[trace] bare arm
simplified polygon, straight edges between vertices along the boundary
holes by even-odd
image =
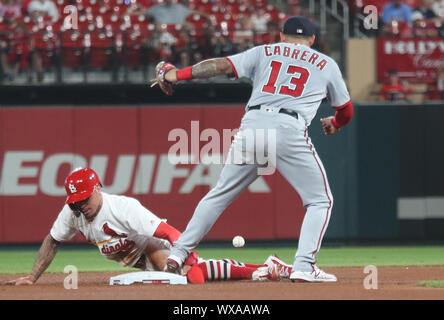
[[[42,273],[46,270],[54,258],[56,254],[59,247],[60,242],[53,239],[49,233],[44,240],[36,258],[31,274],[36,280],[40,277]]]
[[[26,285],[35,283],[41,275],[48,267],[54,258],[57,252],[60,242],[53,239],[49,233],[44,240],[37,255],[31,274],[25,277],[20,278],[15,280],[9,281],[8,284],[17,285]]]
[[[229,76],[234,75],[234,71],[232,65],[226,57],[221,58],[215,58],[206,60],[192,66],[191,74],[194,79],[205,79],[225,74]],[[177,82],[177,70],[172,70],[165,75],[165,79],[170,82]]]
[[[226,75],[232,75],[234,72],[231,64],[228,59],[224,57],[225,58],[216,58],[203,61],[197,64],[192,67],[192,72],[193,78],[202,79],[209,78],[225,74]]]

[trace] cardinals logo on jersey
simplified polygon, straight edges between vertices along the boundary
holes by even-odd
[[[113,245],[103,245],[101,249],[100,250],[102,254],[107,255],[111,255],[116,254],[120,252],[127,252],[131,250],[135,245],[135,242],[127,239],[126,240],[125,238],[123,242],[122,239],[119,239],[118,242]]]
[[[102,228],[104,233],[110,236],[120,238],[127,237],[127,235],[125,234],[119,234],[115,231],[109,227],[107,223],[105,223]]]
[[[105,223],[102,228],[105,234],[106,234],[112,237],[110,240],[106,241],[109,244],[103,244],[102,247],[100,251],[104,254],[106,255],[110,255],[115,254],[121,251],[125,252],[130,250],[134,247],[135,243],[136,242],[126,239],[119,239],[116,243],[115,239],[113,242],[113,239],[118,238],[125,238],[128,236],[125,234],[119,234],[114,230],[109,227],[107,223]]]

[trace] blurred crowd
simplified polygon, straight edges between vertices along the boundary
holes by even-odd
[[[397,101],[412,102],[412,95],[417,94],[423,95],[423,100],[428,101],[444,101],[444,68],[437,68],[435,72],[435,80],[431,82],[426,83],[426,89],[418,92],[414,91],[409,81],[400,77],[399,73],[396,69],[392,69],[387,72],[387,78],[380,88],[379,96],[380,100],[387,101]]]
[[[163,2],[144,11],[139,5],[128,10],[133,14],[138,14],[142,13],[154,22],[156,26],[156,32],[151,39],[151,45],[158,54],[160,60],[166,60],[171,61],[181,67],[190,65],[209,57],[225,56],[240,52],[260,44],[277,42],[281,39],[279,35],[283,23],[289,16],[298,15],[305,15],[309,17],[308,12],[303,11],[299,1],[289,1],[285,12],[280,12],[273,6],[262,0],[254,0],[224,1],[228,4],[238,4],[235,8],[223,7],[218,5],[221,1],[216,0],[204,2],[200,1],[189,1],[187,6],[174,0],[163,0]],[[322,39],[319,28],[311,16],[311,18],[317,27],[317,40],[314,47],[318,50],[328,54],[330,49],[326,41]],[[167,26],[172,24],[181,24],[180,32],[171,32]]]
[[[353,9],[353,14],[360,13],[365,15],[364,10],[367,5],[374,5],[377,9],[379,20],[377,32],[377,36],[408,37],[429,37],[444,36],[444,0],[348,0]],[[363,26],[362,31],[366,31]]]
[[[29,83],[35,82],[40,83],[50,74],[55,75],[52,81],[61,81],[67,69],[84,74],[93,71],[105,71],[112,75],[112,81],[117,81],[118,71],[134,71],[142,73],[143,81],[149,80],[149,71],[159,60],[167,60],[182,68],[210,57],[225,56],[239,52],[260,44],[278,42],[283,22],[290,16],[301,15],[308,17],[316,27],[315,49],[327,54],[332,54],[329,44],[321,35],[319,24],[308,12],[308,0],[298,0],[280,1],[279,9],[268,0],[0,0],[0,82],[4,84],[14,83],[19,74]],[[444,0],[347,0],[351,9],[351,20],[368,5],[374,5],[378,10],[379,24],[376,35],[387,37],[444,37]],[[380,98],[387,100],[407,100],[412,93],[408,83],[400,78],[396,69],[387,74],[387,80],[381,89]],[[444,72],[439,69],[436,73],[436,83],[428,84],[428,99],[442,99]]]
[[[145,70],[156,61],[167,60],[181,67],[198,62],[209,57],[223,56],[239,52],[260,44],[279,41],[279,33],[286,18],[293,15],[309,15],[297,0],[288,2],[283,10],[279,10],[265,0],[0,0],[0,54],[2,77],[2,83],[13,83],[18,74],[26,74],[28,82],[42,82],[46,71],[60,72],[65,68],[76,71],[95,70],[110,70],[115,73],[119,68]],[[321,38],[318,26],[315,48],[328,54],[330,50],[328,44]]]
[[[352,17],[360,13],[365,17],[369,12],[367,6],[371,5],[377,8],[378,22],[378,28],[375,30],[366,30],[362,23],[360,26],[361,31],[368,36],[389,37],[400,39],[412,39],[437,38],[444,37],[444,0],[349,0],[348,2],[352,9]],[[441,67],[437,67],[434,73],[434,80],[423,84],[425,88],[424,90],[416,91],[412,89],[412,85],[406,79],[401,77],[399,71],[395,69],[390,70],[387,72],[385,81],[380,88],[379,95],[380,100],[393,101],[411,101],[414,95],[419,94],[423,96],[423,100],[436,101],[440,101],[444,100],[444,63]]]

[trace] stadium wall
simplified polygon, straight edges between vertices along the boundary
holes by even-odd
[[[222,138],[224,129],[236,129],[239,125],[249,93],[247,86],[222,87],[205,85],[199,88],[205,102],[195,103],[197,92],[186,95],[178,90],[186,102],[178,105],[177,98],[165,99],[169,104],[158,104],[155,95],[145,97],[141,91],[134,91],[127,104],[110,104],[110,97],[102,96],[103,104],[88,104],[104,93],[98,87],[81,88],[92,93],[84,98],[88,103],[81,101],[82,95],[77,95],[79,104],[67,104],[63,102],[75,97],[76,93],[59,93],[60,97],[46,97],[46,103],[17,105],[27,99],[45,100],[38,89],[28,97],[26,91],[16,97],[15,105],[4,103],[0,109],[0,243],[29,243],[40,242],[48,232],[64,201],[63,180],[72,168],[81,165],[92,166],[101,176],[107,192],[130,195],[140,200],[144,205],[182,231],[199,200],[217,181],[222,165],[186,164],[172,165],[167,155],[175,140],[167,141],[172,129],[181,129],[191,137],[193,132],[199,139],[189,140],[190,153],[195,140],[200,148],[209,143],[202,134],[206,128],[215,128]],[[310,128],[310,136],[325,166],[335,200],[326,240],[444,240],[442,232],[444,225],[444,172],[438,168],[444,155],[437,122],[444,116],[444,105],[375,105],[355,104],[355,116],[352,122],[335,136],[327,137],[322,134],[319,118],[331,115],[334,111],[325,103],[321,107]],[[304,212],[300,198],[281,175],[263,176],[232,204],[218,221],[205,240],[228,240],[238,233],[251,240],[297,239]],[[109,96],[119,97],[119,93],[108,88]],[[127,90],[120,99],[131,96]],[[79,235],[73,241],[84,242]],[[224,145],[220,144],[220,153],[224,152]],[[139,98],[144,104],[134,103]],[[213,104],[221,99],[225,103]]]
[[[353,101],[369,101],[375,98],[370,95],[375,89],[375,85],[377,82],[377,61],[376,40],[371,38],[367,39],[352,38],[347,41],[347,51],[348,55],[347,64],[347,73],[346,78],[351,97]]]

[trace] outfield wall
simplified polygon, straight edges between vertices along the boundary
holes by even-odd
[[[197,106],[176,107],[172,106],[65,107],[21,107],[5,108],[1,110],[2,144],[0,192],[2,229],[0,236],[1,242],[38,242],[46,235],[63,204],[65,197],[63,181],[72,168],[80,166],[89,166],[96,170],[104,185],[105,192],[129,195],[138,199],[149,209],[179,229],[184,229],[198,202],[208,190],[216,184],[222,164],[206,165],[198,159],[200,149],[209,143],[205,137],[205,128],[215,128],[223,138],[223,129],[237,129],[243,113],[243,105],[222,105],[209,107]],[[297,237],[304,212],[299,197],[280,175],[259,178],[227,211],[208,236],[208,240],[230,239],[240,233],[249,239],[284,239]],[[181,130],[190,137],[186,140],[190,154],[199,164],[172,164],[168,157],[169,148],[178,141],[173,130]],[[220,150],[214,153],[227,153],[231,140],[231,132],[225,145],[215,139]]]
[[[91,165],[102,178],[106,192],[124,194],[137,198],[147,207],[182,231],[199,200],[217,181],[222,165],[186,164],[172,165],[167,156],[168,150],[176,141],[167,141],[172,129],[183,129],[190,137],[197,134],[200,149],[210,142],[204,139],[205,129],[215,128],[223,138],[223,129],[237,129],[244,111],[243,104],[207,105],[167,105],[69,106],[5,106],[0,109],[0,243],[28,243],[41,241],[48,232],[64,201],[63,180],[73,167]],[[351,124],[334,136],[328,137],[322,135],[319,118],[334,113],[327,104],[323,104],[311,127],[309,133],[326,169],[335,201],[326,240],[444,240],[443,228],[444,214],[444,172],[439,168],[444,155],[441,131],[438,126],[444,115],[444,105],[415,106],[411,105],[355,105],[355,116]],[[249,240],[284,239],[297,239],[305,210],[297,194],[280,174],[262,177],[230,206],[207,236],[205,240],[228,240],[240,233]],[[190,155],[197,146],[190,140]],[[84,241],[79,235],[74,241]],[[220,153],[225,147],[220,143]]]

